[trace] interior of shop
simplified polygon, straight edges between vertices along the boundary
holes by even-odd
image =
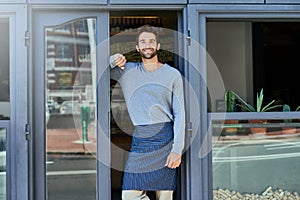
[[[110,17],[110,45],[111,55],[117,53],[121,53],[126,56],[127,61],[140,62],[140,54],[136,51],[135,46],[136,35],[138,27],[148,24],[158,27],[161,45],[161,49],[158,53],[158,55],[160,62],[167,63],[171,66],[178,67],[176,61],[174,61],[176,56],[172,53],[177,46],[173,35],[167,35],[167,33],[164,29],[177,31],[178,21],[177,12],[171,11],[129,11],[123,12],[117,11],[119,12],[111,12]],[[111,134],[112,162],[118,162],[120,165],[118,150],[114,151],[114,149],[118,149],[122,151],[130,151],[131,135],[133,127],[128,114],[123,96],[120,85],[115,80],[111,80]],[[121,195],[122,174],[122,167],[125,165],[126,159],[123,155],[121,162],[121,168],[119,165],[116,170],[112,166],[111,173],[111,177],[112,199],[120,199]],[[149,192],[150,199],[155,197],[154,193]],[[179,196],[179,190],[174,194],[178,196]]]
[[[256,95],[263,87],[265,96],[265,101],[267,102],[273,99],[279,104],[289,104],[293,111],[299,106],[300,98],[296,83],[298,71],[299,59],[296,58],[300,50],[299,46],[300,38],[300,22],[270,22],[230,21],[226,22],[222,21],[218,22],[215,21],[207,23],[207,49],[208,53],[216,64],[222,76],[226,88],[234,91],[251,103],[255,102]],[[210,99],[210,112],[225,111],[217,107],[217,99]],[[208,69],[208,83],[213,80],[213,76]],[[219,101],[224,98],[224,94],[220,94]]]

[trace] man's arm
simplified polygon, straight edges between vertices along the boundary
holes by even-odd
[[[111,56],[110,57],[110,68],[111,66],[110,74],[110,78],[117,81],[119,80],[124,72],[126,61],[127,61],[125,57],[121,54],[118,53]]]
[[[167,159],[166,166],[170,168],[175,168],[179,166],[181,162],[181,157],[184,146],[185,140],[185,116],[184,101],[183,82],[180,74],[178,78],[175,82],[173,89],[173,100],[172,105],[174,120],[174,140],[171,152],[168,157]]]
[[[124,69],[125,65],[127,61],[124,55],[123,55],[119,53],[115,54],[110,57],[110,64],[111,68],[113,68],[117,66],[121,68],[122,69]]]

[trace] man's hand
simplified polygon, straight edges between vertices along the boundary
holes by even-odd
[[[179,167],[179,166],[181,162],[181,155],[180,155],[176,153],[172,152],[168,155],[167,160],[165,166],[169,167],[167,168],[171,168],[173,169]]]
[[[114,65],[117,66],[118,66],[122,69],[124,69],[124,67],[126,63],[127,60],[126,59],[124,55],[118,53],[113,55],[114,61]]]

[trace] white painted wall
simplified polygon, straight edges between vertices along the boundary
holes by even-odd
[[[209,55],[210,55],[217,66],[222,76],[226,89],[230,89],[238,93],[241,97],[246,98],[250,103],[252,100],[253,80],[252,69],[252,43],[251,22],[207,22],[207,50]],[[224,94],[219,92],[217,99],[212,99],[211,100],[212,111],[216,111],[216,100],[219,99],[224,99]],[[207,69],[208,84],[213,83],[213,75],[210,69]]]

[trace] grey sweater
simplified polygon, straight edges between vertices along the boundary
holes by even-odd
[[[181,154],[184,147],[185,119],[183,83],[181,75],[176,69],[166,64],[151,73],[144,68],[142,63],[127,62],[124,69],[118,67],[114,67],[112,62],[111,64],[111,78],[118,81],[121,85],[130,117],[134,125],[142,125],[166,122],[174,122],[174,140],[172,148],[172,152]]]

